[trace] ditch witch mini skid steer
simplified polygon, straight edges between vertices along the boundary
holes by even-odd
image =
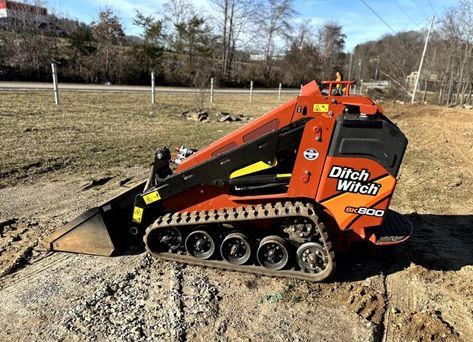
[[[166,148],[157,150],[149,179],[98,207],[89,210],[47,238],[43,243],[49,250],[105,255],[110,255],[131,245],[143,247],[155,256],[184,263],[269,275],[319,281],[327,278],[335,268],[334,256],[353,242],[363,239],[378,245],[398,244],[406,240],[412,232],[412,225],[406,218],[388,208],[396,183],[396,179],[407,144],[406,136],[383,113],[382,108],[365,96],[350,96],[349,89],[353,82],[341,81],[320,82],[323,92],[314,81],[304,86],[300,96],[251,122],[204,148],[182,159],[176,169],[172,167],[170,150]]]

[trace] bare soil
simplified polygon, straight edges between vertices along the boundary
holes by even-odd
[[[157,108],[145,103],[149,100],[143,95],[70,93],[65,95],[61,108],[53,108],[50,94],[0,93],[0,320],[4,323],[0,333],[0,341],[38,340],[161,340],[176,341],[191,340],[400,341],[473,341],[473,166],[473,111],[432,106],[383,103],[387,115],[400,126],[410,140],[392,207],[405,214],[415,223],[415,234],[405,245],[380,249],[362,245],[339,257],[336,275],[323,284],[286,279],[277,279],[182,265],[153,259],[144,253],[132,253],[111,258],[61,253],[44,253],[37,249],[38,240],[89,208],[123,191],[145,178],[153,150],[160,145],[176,146],[181,144],[200,147],[238,127],[239,123],[202,123],[183,120],[175,115],[191,107],[196,99],[182,95],[163,95]],[[221,96],[214,105],[205,107],[213,114],[219,111],[256,116],[276,106],[276,100],[263,95],[250,105],[247,98],[238,96]]]

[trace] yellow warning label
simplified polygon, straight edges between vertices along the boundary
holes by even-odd
[[[144,210],[142,208],[134,206],[133,217],[133,221],[137,223],[141,223],[142,219],[143,213]]]
[[[154,191],[142,197],[147,205],[157,201],[161,199],[160,195],[159,195],[158,191]]]
[[[277,178],[289,178],[293,175],[291,173],[288,173],[284,174],[277,174]]]
[[[313,112],[328,112],[329,110],[329,105],[327,104],[314,104],[313,107]]]

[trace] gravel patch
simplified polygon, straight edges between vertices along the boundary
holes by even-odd
[[[187,339],[187,330],[206,325],[218,315],[218,298],[216,289],[205,276],[189,277],[185,276],[186,267],[176,263],[163,262],[144,254],[136,266],[126,273],[109,278],[89,296],[75,301],[67,312],[63,324],[66,330],[81,340],[90,340],[103,339],[117,341],[154,341],[158,340],[177,341],[183,341]]]

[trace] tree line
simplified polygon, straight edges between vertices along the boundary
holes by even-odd
[[[286,86],[297,86],[315,78],[332,78],[335,72],[345,66],[346,55],[343,51],[346,38],[339,23],[329,22],[314,28],[309,21],[297,22],[298,15],[293,0],[210,0],[213,10],[211,15],[196,8],[189,0],[170,0],[161,7],[158,15],[146,15],[137,11],[133,23],[142,33],[138,36],[129,36],[125,34],[121,20],[111,8],[102,9],[96,19],[89,24],[50,15],[48,28],[39,28],[33,22],[33,18],[26,17],[11,22],[0,31],[0,78],[5,80],[50,81],[50,62],[58,63],[60,81],[71,82],[130,84],[149,84],[150,72],[155,72],[157,81],[162,84],[201,86],[208,83],[209,77],[215,77],[221,86],[243,86],[253,80],[257,86],[276,87],[280,81]]]
[[[473,102],[472,94],[473,90],[473,28],[471,24],[473,20],[473,0],[459,0],[457,5],[448,9],[436,20],[430,39],[419,84],[419,91],[418,98],[447,105],[460,105]],[[393,84],[392,91],[396,97],[408,97],[413,88],[408,79],[410,74],[418,69],[426,35],[426,31],[409,31],[386,36],[378,40],[358,45],[354,50],[352,58],[352,78],[369,80],[390,80]]]
[[[210,77],[214,77],[220,86],[247,86],[251,79],[256,86],[276,87],[280,81],[285,86],[295,87],[314,79],[334,79],[335,71],[341,71],[345,77],[357,80],[389,80],[392,85],[387,96],[407,99],[412,89],[413,72],[418,69],[426,34],[426,29],[388,34],[379,39],[360,44],[350,53],[345,52],[346,36],[338,22],[328,21],[316,27],[309,21],[301,20],[292,0],[209,0],[213,9],[210,14],[196,7],[188,0],[168,0],[159,11],[160,15],[146,15],[136,11],[133,24],[142,32],[139,36],[125,35],[121,18],[110,8],[102,9],[93,22],[85,23],[50,15],[48,28],[38,28],[27,16],[0,29],[0,80],[51,81],[50,62],[58,63],[60,81],[66,82],[133,84],[149,84],[151,71],[155,73],[158,84],[208,87]],[[459,0],[457,4],[443,13],[436,21],[427,50],[425,62],[418,89],[423,93],[418,98],[449,105],[472,103],[473,79],[473,0]]]

